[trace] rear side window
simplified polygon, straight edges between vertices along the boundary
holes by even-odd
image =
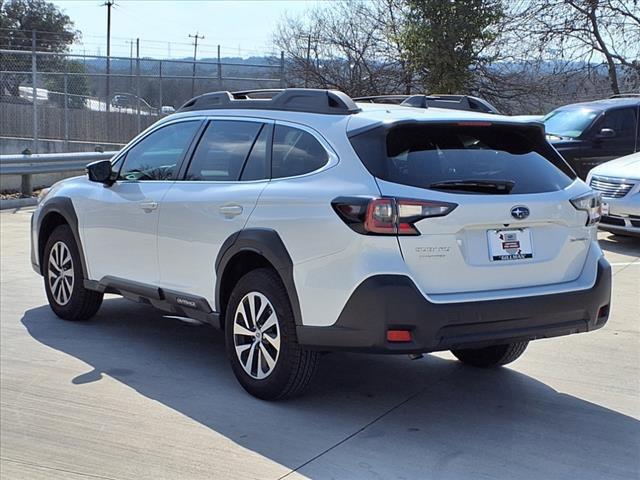
[[[273,141],[272,162],[272,178],[278,178],[296,176],[315,171],[322,167],[328,162],[328,155],[326,151],[316,138],[307,132],[299,129],[281,125],[276,125]]]
[[[240,177],[244,165],[263,127],[263,123],[238,121],[215,120],[210,122],[199,142],[187,171],[186,180],[195,181],[237,181]]]
[[[410,186],[460,193],[510,194],[538,193],[562,190],[574,180],[575,174],[562,158],[557,155],[544,139],[541,132],[536,127],[516,126],[405,125],[396,127],[390,130],[376,129],[353,137],[351,141],[362,162],[373,175],[383,180]]]
[[[152,180],[171,180],[175,177],[177,164],[181,159],[189,146],[196,131],[200,125],[200,121],[186,121],[167,125],[151,133],[131,148],[125,155],[124,163],[120,171],[119,180],[143,181]]]

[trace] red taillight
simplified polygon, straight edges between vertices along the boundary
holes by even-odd
[[[408,330],[388,330],[386,335],[387,341],[392,342],[411,342],[412,338],[411,337],[411,332]]]
[[[385,198],[383,199],[379,199],[371,200],[368,205],[364,222],[364,227],[367,232],[382,234],[396,234],[396,229],[394,199]]]
[[[332,203],[333,208],[350,227],[358,233],[380,235],[420,235],[420,233],[413,224],[425,218],[445,216],[458,206],[452,203],[387,197],[374,199],[359,197],[341,197],[335,199]]]

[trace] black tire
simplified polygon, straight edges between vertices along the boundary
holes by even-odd
[[[452,353],[463,363],[478,367],[487,368],[505,365],[514,361],[522,355],[528,345],[528,341],[519,342],[474,349],[467,349],[451,350]]]
[[[102,293],[86,289],[83,284],[84,279],[81,264],[80,255],[72,232],[69,226],[62,225],[55,228],[47,240],[42,259],[45,289],[49,304],[56,315],[62,319],[74,321],[88,320],[96,314],[101,305],[103,298]],[[66,248],[71,258],[71,262],[67,262],[62,268],[73,269],[72,275],[68,275],[69,281],[62,285],[60,280],[55,284],[55,277],[60,275],[61,270],[55,267],[55,260],[52,261],[52,250],[56,245],[56,252],[62,251]],[[59,291],[64,287],[64,292]],[[52,290],[55,285],[56,290]],[[63,277],[62,281],[67,280]]]
[[[236,378],[245,390],[253,396],[266,400],[282,399],[298,395],[308,386],[317,368],[319,353],[307,350],[300,346],[297,339],[294,319],[290,302],[284,286],[278,275],[271,269],[261,268],[249,272],[240,279],[231,293],[226,310],[225,319],[225,337],[227,354]],[[261,306],[263,301],[254,298],[262,294],[270,304],[256,322],[260,328],[247,329],[255,332],[266,325],[271,311],[275,311],[276,325],[260,334],[262,339],[245,334],[239,335],[234,334],[234,327],[236,320],[236,312],[242,300],[246,309],[249,301],[254,299],[254,305]],[[279,351],[264,336],[269,332],[270,337],[279,338]],[[264,376],[264,367],[271,370],[265,378],[259,379],[252,375],[258,375],[258,368]],[[255,323],[250,318],[248,322],[240,315],[237,321],[249,326]],[[272,368],[267,363],[265,357],[266,353],[275,358]],[[239,348],[246,347],[242,353],[236,353],[236,341]],[[247,372],[243,363],[249,368],[251,374]],[[262,348],[271,350],[266,352]]]

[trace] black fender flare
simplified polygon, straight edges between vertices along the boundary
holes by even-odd
[[[44,261],[42,257],[44,252],[44,240],[41,236],[42,230],[42,224],[49,214],[56,213],[62,216],[72,231],[79,253],[83,275],[84,279],[88,279],[88,274],[86,265],[86,261],[78,227],[78,219],[71,199],[67,197],[54,197],[49,199],[42,205],[36,228],[38,235],[38,251],[41,275],[43,272],[43,265]]]
[[[275,230],[266,228],[250,228],[236,232],[227,238],[222,245],[215,262],[216,281],[215,294],[216,310],[221,312],[221,293],[222,281],[226,268],[235,255],[244,251],[254,252],[265,258],[276,270],[282,280],[290,300],[296,325],[302,325],[302,318],[298,296],[293,277],[293,262],[281,238]]]

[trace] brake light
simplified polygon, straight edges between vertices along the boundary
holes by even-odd
[[[333,208],[348,226],[358,233],[373,235],[421,235],[414,224],[425,218],[445,216],[456,208],[457,204],[446,202],[396,198],[390,197],[379,198],[349,197],[338,197],[332,203]]]
[[[461,121],[456,123],[457,126],[474,127],[487,127],[492,125],[492,123],[491,122],[481,121]]]
[[[390,234],[392,235],[396,233],[395,211],[393,199],[384,198],[371,200],[368,204],[364,222],[364,230],[370,233],[385,234]]]
[[[570,200],[573,206],[578,210],[587,212],[588,217],[587,218],[586,226],[594,225],[600,221],[602,213],[602,202],[600,193],[598,193],[593,191]]]

